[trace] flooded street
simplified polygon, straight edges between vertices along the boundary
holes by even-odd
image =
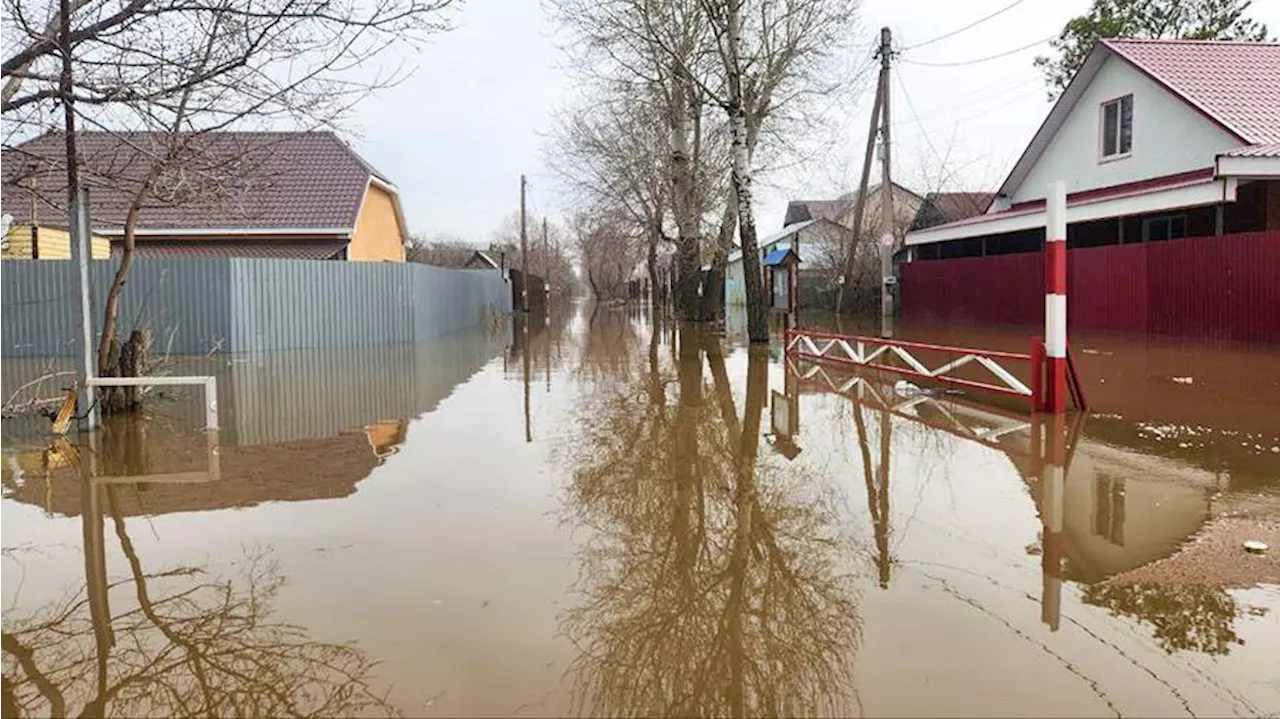
[[[740,716],[1212,716],[1280,715],[1280,350],[1101,335],[1072,337],[1090,412],[1044,428],[1015,405],[990,405],[977,396],[903,391],[892,376],[863,375],[787,361],[779,333],[769,348],[747,349],[736,319],[725,336],[654,320],[646,310],[575,305],[423,344],[191,360],[173,373],[218,375],[222,427],[213,444],[203,431],[199,397],[178,392],[155,402],[148,421],[112,421],[89,447],[50,442],[44,418],[4,420],[3,572],[5,716],[79,715]],[[1026,330],[901,327],[898,336],[1026,352]],[[1065,479],[1052,487],[1038,457],[1039,432],[1067,436]],[[5,361],[5,396],[47,363]],[[1243,552],[1246,538],[1269,543],[1266,556]]]

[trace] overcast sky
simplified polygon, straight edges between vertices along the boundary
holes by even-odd
[[[572,99],[575,87],[564,71],[554,27],[537,0],[468,0],[455,14],[456,29],[438,37],[415,59],[419,69],[407,82],[363,105],[352,123],[354,147],[399,186],[411,233],[426,236],[450,235],[474,242],[486,242],[503,217],[517,209],[519,174],[530,175],[530,213],[560,215],[553,177],[544,168],[541,149],[554,111]],[[962,63],[1021,48],[1052,37],[1069,18],[1087,11],[1089,0],[1025,0],[992,19],[955,36],[912,51],[911,46],[942,35],[1009,5],[1011,0],[863,0],[859,46],[870,47],[880,26],[889,26],[903,51],[892,90],[894,166],[897,179],[913,189],[926,190],[941,163],[959,176],[950,189],[991,190],[997,187],[1049,110],[1042,80],[1031,61],[1048,48],[1044,43],[988,62],[941,67],[920,63]],[[772,176],[760,189],[757,222],[768,231],[780,226],[788,198],[831,199],[856,185],[871,96],[870,90],[848,114],[846,140],[824,158]],[[1250,14],[1275,32],[1280,29],[1280,0],[1256,0]]]

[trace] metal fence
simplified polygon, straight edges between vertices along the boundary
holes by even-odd
[[[135,261],[122,297],[118,326],[121,333],[137,328],[150,329],[160,351],[178,355],[254,352],[272,350],[346,347],[419,342],[511,313],[511,294],[501,271],[447,269],[418,264],[220,258],[216,259],[146,259]],[[71,262],[13,261],[0,263],[0,357],[47,357],[71,354],[77,325],[75,298],[78,286],[75,266]],[[96,261],[90,264],[96,333],[101,332],[101,308],[116,265],[115,261]]]

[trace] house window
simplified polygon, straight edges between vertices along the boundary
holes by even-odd
[[[1185,214],[1161,216],[1147,218],[1142,221],[1142,241],[1157,241],[1187,237],[1186,227],[1187,223]]]
[[[1125,499],[1125,486],[1123,480],[1101,473],[1095,478],[1094,495],[1094,534],[1117,546],[1124,547]]]
[[[1103,159],[1126,156],[1131,152],[1132,132],[1132,112],[1133,96],[1130,94],[1102,104],[1101,130],[1102,134],[1101,150]]]

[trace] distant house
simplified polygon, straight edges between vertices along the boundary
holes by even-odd
[[[181,145],[180,160],[160,176],[141,208],[135,236],[138,257],[256,257],[404,262],[407,232],[396,187],[331,132],[227,132],[193,137]],[[152,164],[148,159],[174,147],[173,137],[148,133],[79,132],[83,182],[89,193],[93,234],[107,239],[114,253],[120,251],[128,209]],[[64,140],[60,133],[49,133],[3,151],[3,212],[13,216],[15,228],[35,228],[42,244],[45,236],[66,236]],[[49,252],[34,252],[27,255],[43,259]]]
[[[758,250],[762,262],[772,254],[779,259],[785,256],[782,251],[791,250],[800,262],[796,270],[802,281],[808,272],[819,271],[829,262],[829,254],[836,252],[848,235],[848,230],[833,220],[824,218],[815,218],[788,225],[781,230],[758,241]],[[734,250],[728,257],[725,281],[725,305],[746,305],[744,264],[742,250]],[[766,280],[773,275],[766,271]]]
[[[462,267],[469,269],[502,269],[501,264],[493,259],[488,253],[481,251],[475,251]]]
[[[966,219],[985,213],[995,195],[989,192],[930,192],[924,197],[908,230],[917,230]]]
[[[866,200],[864,204],[862,230],[864,236],[879,237],[889,230],[900,240],[911,225],[923,201],[918,194],[896,183],[892,185],[892,194],[894,222],[893,228],[884,228],[881,200],[883,196],[883,182],[868,188]],[[834,200],[815,201],[799,200],[789,202],[784,219],[784,226],[815,219],[829,220],[849,229],[853,229],[857,195],[856,191],[845,194]]]

